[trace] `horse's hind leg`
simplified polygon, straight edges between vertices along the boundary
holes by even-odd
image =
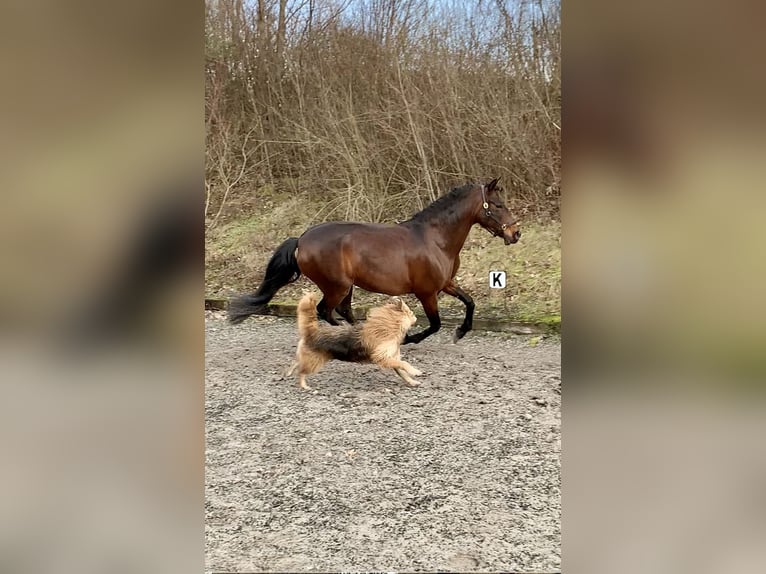
[[[336,310],[348,323],[353,324],[356,322],[351,306],[352,297],[353,293],[353,284],[348,292],[341,302],[336,308]]]
[[[334,319],[332,312],[334,308],[328,307],[327,302],[327,298],[323,297],[318,304],[316,308],[317,314],[319,318],[323,319],[330,324],[336,326],[340,324]]]
[[[461,326],[457,328],[453,338],[453,342],[456,342],[462,338],[468,331],[472,330],[472,323],[475,305],[472,298],[459,287],[451,280],[443,290],[443,292],[455,297],[465,304],[466,308],[466,313],[465,318]]]
[[[317,306],[317,312],[319,317],[324,319],[330,324],[336,326],[340,324],[333,318],[333,310],[339,305],[346,294],[348,287],[343,286],[339,288],[335,287],[322,290],[324,295],[322,299]]]

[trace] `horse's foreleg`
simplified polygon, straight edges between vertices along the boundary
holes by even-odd
[[[455,297],[465,304],[466,308],[466,313],[464,321],[461,326],[457,328],[453,338],[453,342],[456,342],[462,338],[468,331],[472,330],[472,323],[475,306],[473,299],[451,280],[443,290],[443,292]]]
[[[427,337],[439,330],[441,326],[441,322],[438,310],[437,297],[437,292],[423,297],[417,296],[423,306],[424,310],[429,321],[429,327],[419,333],[413,334],[408,334],[404,339],[403,344],[418,343]]]

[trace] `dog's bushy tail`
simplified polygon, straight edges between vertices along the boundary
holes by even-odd
[[[241,322],[249,316],[260,312],[277,292],[281,288],[288,284],[297,280],[301,274],[297,261],[295,253],[298,243],[298,238],[292,237],[283,242],[275,251],[268,264],[263,282],[255,293],[235,298],[230,301],[228,307],[228,317],[230,322],[235,324]]]
[[[301,338],[308,339],[314,336],[318,329],[318,321],[316,309],[318,302],[318,296],[314,293],[310,293],[303,296],[299,302],[297,309],[297,317],[299,337]]]

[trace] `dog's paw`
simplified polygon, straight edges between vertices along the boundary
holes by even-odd
[[[418,369],[413,367],[410,372],[411,375],[416,376],[422,376],[423,374],[423,372],[422,371]]]

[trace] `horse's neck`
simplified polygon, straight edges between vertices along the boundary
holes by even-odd
[[[468,235],[474,223],[473,221],[469,221],[464,223],[460,230],[456,230],[452,238],[450,238],[451,243],[450,246],[450,254],[457,257],[466,242]]]
[[[430,241],[434,241],[447,255],[454,259],[460,252],[467,238],[471,228],[476,223],[475,206],[470,200],[463,199],[463,204],[457,207],[461,213],[460,217],[454,219],[443,214],[430,213],[426,218],[417,217],[404,223],[404,225],[411,225],[415,220],[417,225],[422,225],[428,230],[427,235]]]
[[[453,227],[448,228],[436,225],[433,226],[436,240],[440,247],[449,255],[453,258],[457,257],[466,241],[471,228],[474,223],[472,218],[467,220],[461,220],[459,224]]]

